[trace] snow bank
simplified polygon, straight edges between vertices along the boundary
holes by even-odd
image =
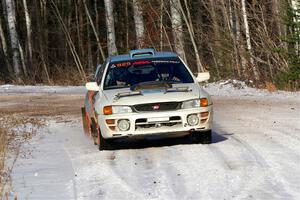
[[[270,92],[265,89],[258,89],[251,87],[247,86],[245,82],[234,80],[223,80],[216,82],[210,83],[204,86],[205,90],[212,95],[217,96],[259,96],[280,97],[300,97],[300,92],[294,92],[282,91]]]
[[[270,92],[266,90],[258,89],[247,86],[245,82],[234,80],[221,81],[210,83],[204,86],[205,90],[209,92],[211,95],[218,96],[253,96],[286,97],[300,97],[300,92],[292,92],[282,91]],[[0,94],[3,93],[47,93],[70,94],[84,94],[86,90],[84,86],[45,86],[41,85],[33,86],[28,86],[6,85],[0,85]]]
[[[49,93],[68,94],[83,94],[85,91],[85,87],[83,86],[45,86],[41,85],[33,86],[29,86],[9,85],[0,85],[0,94],[3,93]]]

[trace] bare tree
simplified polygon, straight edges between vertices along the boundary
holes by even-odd
[[[16,26],[15,21],[16,23],[15,10],[15,6],[13,0],[6,0],[6,5],[7,17],[9,33],[10,37],[10,41],[12,52],[14,73],[16,78],[18,82],[21,82],[21,73],[20,60],[19,45],[19,41],[17,33]]]
[[[118,53],[116,45],[115,32],[114,20],[113,11],[113,1],[111,0],[104,0],[106,15],[107,34],[107,38],[108,54],[110,55],[114,55]]]
[[[144,46],[144,28],[144,24],[142,15],[142,11],[141,6],[139,0],[132,0],[133,4],[134,18],[135,27],[136,37],[136,44],[138,48],[140,48]]]
[[[255,65],[253,57],[252,47],[250,33],[248,21],[248,18],[247,13],[245,0],[241,0],[242,7],[242,11],[244,24],[246,38],[247,48],[248,52],[250,56],[250,61],[252,69],[253,69],[254,77],[258,82],[259,78],[258,72]]]
[[[293,19],[294,23],[300,23],[300,2],[297,0],[291,0],[291,4],[294,15],[294,18]],[[300,56],[300,42],[296,42],[295,46],[296,52],[296,54]],[[299,28],[295,28],[297,29],[295,31],[299,33],[298,37],[299,36],[300,37],[300,32]]]
[[[51,0],[51,3],[55,11],[56,18],[58,19],[59,23],[60,24],[65,35],[67,40],[67,43],[71,52],[75,63],[79,73],[81,76],[82,80],[86,80],[86,78],[84,70],[82,64],[75,47],[72,39],[69,32],[68,31],[65,24],[63,20],[56,4],[54,1],[55,0]]]
[[[0,16],[0,35],[1,45],[4,56],[5,63],[7,67],[10,74],[11,75],[13,74],[13,70],[9,60],[9,57],[8,48],[5,36],[4,31],[2,27],[2,19]]]
[[[193,29],[193,25],[190,16],[189,9],[187,5],[187,1],[185,0],[184,1],[187,12],[187,14],[185,14],[185,12],[180,2],[181,1],[178,1],[178,5],[188,29],[189,35],[193,46],[194,52],[196,57],[197,67],[198,72],[204,71],[204,68],[201,61],[197,45],[195,39],[194,31]]]
[[[105,60],[105,56],[100,42],[98,34],[93,21],[90,14],[89,10],[86,4],[86,0],[83,0],[84,8],[85,6],[85,11],[86,13],[91,26],[97,42],[98,48],[99,52],[100,51],[103,62]]]
[[[32,50],[33,52],[32,45],[32,34],[31,21],[29,13],[27,6],[27,2],[28,1],[24,0],[23,1],[25,16],[26,26],[27,36],[27,40],[28,56],[29,61],[28,63],[30,67],[32,64],[32,57],[33,59]]]
[[[180,10],[180,0],[170,0],[171,14],[172,30],[174,41],[175,46],[175,50],[178,54],[181,57],[186,61],[185,51],[184,50],[183,31],[182,22],[182,18]]]

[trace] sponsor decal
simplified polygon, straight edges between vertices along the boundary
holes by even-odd
[[[148,61],[137,61],[132,64],[134,65],[140,65],[149,64],[152,62]]]
[[[151,62],[156,63],[171,63],[178,64],[181,62],[179,61],[165,60],[155,60]]]
[[[118,67],[126,67],[131,65],[131,62],[123,62],[115,64],[117,68]]]

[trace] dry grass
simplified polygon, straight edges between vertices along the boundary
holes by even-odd
[[[6,150],[7,140],[6,133],[0,126],[0,199],[3,195],[4,185],[4,178],[5,160]]]
[[[270,92],[276,92],[277,90],[276,86],[271,82],[267,82],[265,83],[266,89]]]
[[[80,108],[83,104],[83,95],[44,94],[33,94],[29,95],[19,94],[11,94],[9,95],[0,95],[0,153],[1,157],[0,164],[0,198],[9,199],[6,195],[10,192],[12,183],[10,175],[16,161],[17,157],[28,157],[30,152],[24,152],[22,149],[22,144],[29,140],[36,134],[37,130],[43,127],[45,117],[62,117],[68,115],[81,116]],[[5,165],[5,161],[9,156],[10,166]]]
[[[12,171],[18,157],[22,154],[27,154],[21,151],[21,146],[35,135],[39,129],[45,125],[44,121],[36,117],[21,116],[14,114],[9,115],[0,112],[0,173],[0,199],[9,199],[8,196],[9,193],[12,189],[12,180],[10,175]],[[11,161],[9,167],[5,162],[8,157]]]

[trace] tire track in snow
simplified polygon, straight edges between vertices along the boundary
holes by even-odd
[[[120,150],[112,152],[111,156],[115,158],[109,163],[112,171],[114,175],[136,195],[139,196],[139,195],[148,196],[154,191],[157,185],[153,184],[154,180],[155,181],[154,177],[158,175],[155,170],[153,170],[154,166],[152,162],[149,158],[141,156],[137,154],[141,149],[138,150],[131,149],[127,150]],[[143,149],[142,152],[143,154],[146,149]],[[151,153],[146,153],[151,156]],[[143,161],[145,164],[143,165]]]
[[[163,196],[170,199],[183,199],[185,195],[185,186],[181,176],[177,176],[179,173],[174,166],[167,162],[170,157],[168,149],[172,148],[172,151],[176,150],[171,147],[163,147],[157,148],[149,148],[134,150],[124,151],[120,151],[116,157],[120,158],[125,156],[122,154],[130,155],[130,158],[127,157],[125,158],[126,162],[131,163],[129,167],[128,174],[124,174],[124,166],[117,165],[119,162],[122,163],[122,160],[116,159],[118,163],[112,162],[111,165],[115,174],[127,184],[134,192],[142,194],[146,198],[160,198]],[[176,155],[180,157],[177,151]],[[129,154],[126,152],[130,152]]]
[[[74,163],[73,165],[73,163],[71,155],[65,146],[63,146],[63,149],[66,154],[71,165],[72,170],[75,177]],[[73,190],[74,198],[76,200],[78,199],[77,190],[77,186],[75,178],[73,176],[72,181],[72,186]]]
[[[265,186],[271,186],[271,192],[274,193],[281,198],[288,199],[293,199],[291,195],[287,193],[285,186],[280,180],[276,179],[276,175],[272,172],[271,168],[265,159],[261,156],[259,152],[245,141],[236,136],[232,135],[228,136],[231,138],[239,144],[249,152],[249,155],[253,156],[254,159],[259,166],[262,171],[262,176],[260,177],[255,176],[251,176],[251,179],[248,181],[251,186],[255,185],[257,186],[251,190],[254,192],[260,188],[265,188],[259,186],[265,183]],[[263,192],[263,197],[268,197],[264,195],[269,195]],[[258,184],[259,182],[261,184],[259,185]],[[252,193],[250,192],[250,194],[254,194]],[[270,197],[274,198],[273,196]],[[242,195],[241,192],[240,195]]]
[[[275,175],[271,170],[270,172],[270,166],[264,158],[260,155],[258,151],[246,142],[235,135],[222,131],[223,128],[219,125],[215,123],[214,125],[218,133],[221,133],[226,136],[237,144],[240,150],[243,149],[245,150],[241,152],[241,156],[238,156],[239,159],[238,162],[243,161],[239,166],[251,166],[250,170],[244,169],[242,171],[243,173],[239,176],[243,177],[243,181],[239,187],[237,191],[233,192],[229,197],[238,197],[242,195],[242,191],[246,189],[251,185],[255,185],[259,180],[263,183],[268,182],[267,186],[272,185],[271,190],[276,191],[282,197],[292,197],[288,194],[284,185],[280,180],[274,179]],[[235,160],[237,160],[237,150],[236,146],[234,155],[228,155],[221,150],[217,145],[209,145],[208,147],[220,161],[227,169],[231,170],[236,170],[235,164],[236,166]],[[263,180],[264,177],[268,180]],[[244,195],[242,198],[246,198]],[[226,148],[225,146],[221,148]],[[256,189],[260,187],[256,187]]]

